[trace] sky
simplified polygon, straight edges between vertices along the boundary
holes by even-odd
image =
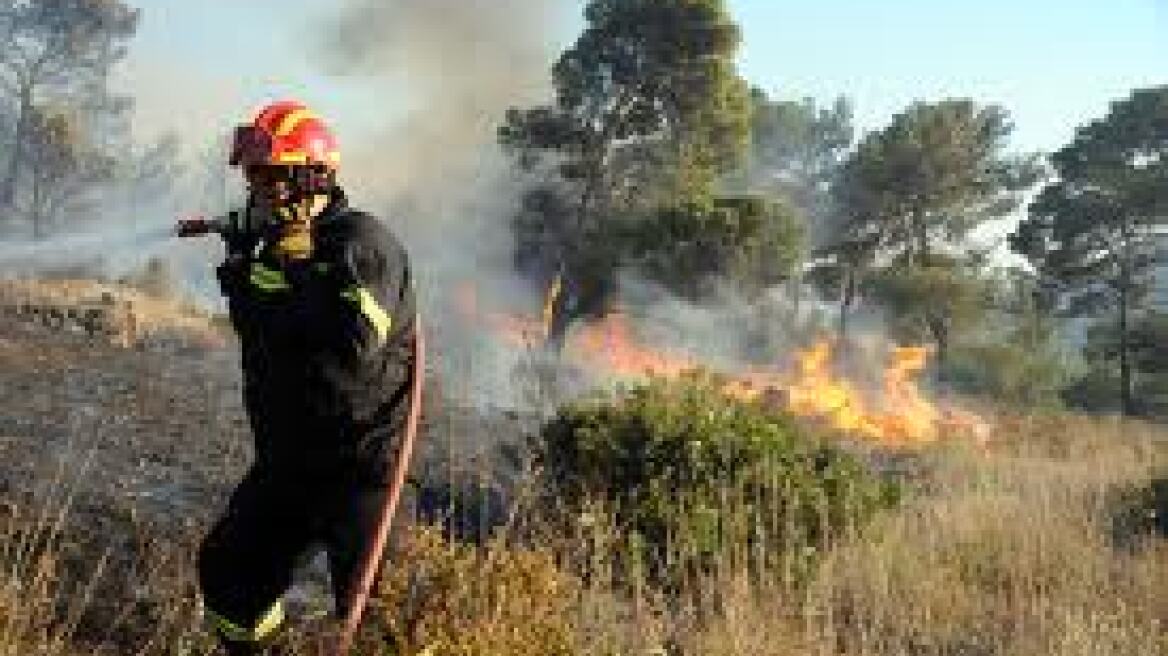
[[[1076,126],[1105,114],[1109,103],[1138,87],[1168,82],[1168,0],[952,0],[944,3],[933,0],[729,0],[729,8],[744,32],[739,66],[747,79],[778,98],[812,97],[825,102],[843,94],[853,99],[860,130],[877,129],[911,102],[961,96],[1002,104],[1011,112],[1016,128],[1011,146],[1018,151],[1050,151],[1069,141]],[[284,96],[302,97],[332,119],[343,141],[360,141],[363,134],[400,118],[380,100],[393,93],[392,81],[326,74],[316,33],[343,4],[332,0],[205,0],[130,0],[143,11],[140,29],[118,79],[120,86],[138,99],[137,132],[146,140],[168,129],[191,136],[225,130],[266,100]],[[548,61],[580,31],[579,1],[564,0],[563,18],[546,27]],[[409,104],[408,84],[400,85],[401,108]],[[469,4],[490,5],[490,0],[463,0]]]

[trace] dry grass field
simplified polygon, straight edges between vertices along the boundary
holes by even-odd
[[[954,439],[896,456],[905,491],[900,503],[823,548],[808,576],[792,577],[780,558],[742,559],[744,549],[778,549],[777,544],[722,544],[713,565],[666,589],[621,563],[628,536],[602,511],[574,514],[546,524],[522,494],[514,495],[496,536],[476,544],[459,542],[434,526],[416,525],[385,572],[358,653],[445,656],[627,656],[671,655],[750,656],[1156,656],[1168,652],[1168,430],[1151,424],[1062,413],[1004,413],[990,418],[991,432],[984,446]],[[210,654],[213,644],[202,625],[191,563],[194,545],[244,465],[246,435],[235,399],[238,380],[211,371],[230,371],[232,348],[198,336],[185,346],[131,347],[0,311],[0,449],[7,464],[0,488],[0,655]],[[289,653],[314,654],[332,625],[324,616],[327,606],[307,582],[298,595],[293,625],[281,646]]]

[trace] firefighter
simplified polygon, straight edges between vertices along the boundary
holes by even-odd
[[[236,129],[229,164],[240,167],[248,185],[247,205],[239,223],[247,227],[224,233],[228,256],[216,271],[241,348],[245,404],[255,441],[255,460],[231,496],[225,513],[206,535],[198,555],[198,574],[206,612],[227,654],[261,654],[284,622],[281,598],[290,585],[295,568],[320,545],[326,550],[336,613],[346,614],[354,577],[385,500],[395,452],[406,420],[413,365],[410,346],[415,316],[413,283],[405,249],[380,219],[350,207],[336,177],[340,159],[335,138],[322,120],[301,103],[286,101],[265,106],[251,123]]]

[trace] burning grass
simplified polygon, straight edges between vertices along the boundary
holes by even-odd
[[[647,343],[639,337],[634,320],[624,312],[614,311],[599,319],[580,323],[569,332],[561,355],[564,361],[600,380],[643,380],[650,378],[677,379],[694,370],[708,369],[722,374],[725,393],[742,400],[764,399],[786,411],[844,434],[887,446],[914,447],[954,435],[984,443],[990,429],[983,418],[953,404],[936,401],[924,389],[922,379],[929,365],[930,349],[922,346],[888,346],[880,364],[869,365],[872,371],[849,371],[841,346],[831,337],[822,337],[784,359],[765,365],[728,367],[723,363],[711,362],[679,350]],[[472,286],[459,288],[454,302],[462,318],[487,328],[504,346],[519,349],[542,349],[550,328],[548,318],[481,309]]]

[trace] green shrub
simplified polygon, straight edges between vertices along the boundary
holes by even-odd
[[[985,396],[996,401],[1024,408],[1059,408],[1062,404],[1060,393],[1070,380],[1072,372],[1063,355],[1051,349],[1007,342],[967,344],[954,348],[947,359],[946,368],[942,375],[947,385],[962,393]]]
[[[804,571],[814,553],[843,531],[861,526],[874,511],[899,499],[898,486],[871,473],[860,460],[839,448],[813,438],[790,418],[759,404],[727,398],[717,378],[698,372],[675,381],[660,380],[568,405],[545,427],[542,463],[551,487],[568,506],[580,512],[598,503],[611,513],[638,561],[645,561],[653,578],[674,578],[677,573],[705,569],[727,557],[753,568]]]
[[[1127,546],[1138,545],[1149,535],[1168,537],[1168,471],[1163,475],[1155,476],[1140,484],[1120,488],[1113,493],[1111,519],[1113,536],[1119,544]]]

